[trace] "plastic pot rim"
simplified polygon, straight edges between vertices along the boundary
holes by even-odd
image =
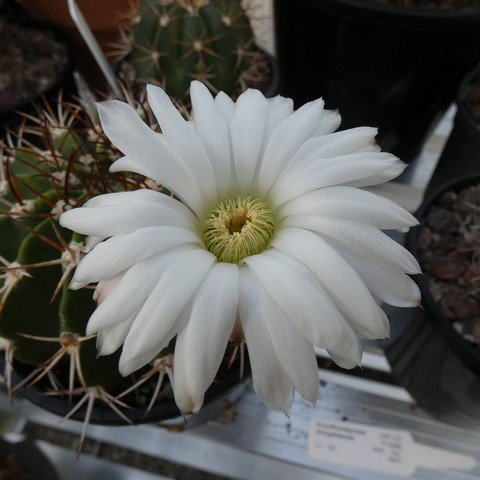
[[[480,66],[477,66],[466,75],[459,87],[456,98],[457,111],[455,120],[461,123],[463,127],[467,129],[472,135],[480,136],[480,122],[476,121],[472,115],[468,107],[468,97],[472,90],[475,83],[480,91]]]
[[[155,404],[146,417],[145,414],[146,408],[130,409],[120,409],[125,416],[134,424],[156,423],[181,417],[181,413],[173,399]],[[19,389],[19,393],[31,402],[41,408],[60,417],[66,416],[77,402],[70,403],[66,397],[47,395],[45,391],[36,385]],[[240,380],[240,367],[238,361],[214,383],[210,386],[205,395],[204,407],[234,390],[238,385],[248,379],[250,375],[250,367],[246,358],[244,376]],[[96,402],[93,409],[90,424],[110,426],[128,426],[128,423],[107,406]],[[26,377],[19,370],[28,374],[34,367],[14,360],[13,365],[12,380],[14,385],[22,381]],[[68,418],[83,423],[87,405],[83,405],[80,409]],[[0,355],[0,372],[4,367],[4,358]]]
[[[413,6],[402,6],[377,3],[373,0],[286,0],[305,4],[314,9],[335,15],[346,17],[356,21],[375,24],[387,19],[391,22],[405,21],[397,27],[404,27],[406,22],[412,22],[411,28],[430,30],[448,28],[454,30],[469,28],[477,28],[480,21],[480,6],[444,9]],[[393,27],[397,26],[393,23]]]

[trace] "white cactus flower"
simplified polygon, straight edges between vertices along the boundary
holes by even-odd
[[[174,363],[174,388],[177,405],[183,412],[196,412],[201,407],[205,391],[213,381],[233,330],[242,332],[248,348],[255,391],[268,407],[288,412],[295,388],[309,401],[315,404],[319,382],[314,345],[326,348],[336,363],[350,369],[361,362],[361,347],[357,337],[382,338],[389,335],[388,320],[373,298],[398,306],[416,306],[420,292],[408,275],[421,271],[414,257],[379,229],[403,229],[418,224],[414,217],[396,204],[361,188],[394,179],[406,165],[391,154],[380,152],[374,140],[376,129],[364,127],[333,133],[341,122],[338,113],[325,110],[323,100],[312,101],[294,112],[292,100],[279,96],[268,100],[257,90],[246,90],[235,103],[223,92],[213,98],[204,85],[194,81],[190,87],[194,121],[185,121],[161,89],[148,85],[148,101],[162,129],[161,135],[150,129],[128,104],[113,100],[97,105],[104,132],[125,156],[112,164],[111,171],[129,171],[142,174],[170,189],[175,198],[148,189],[101,195],[60,216],[61,225],[101,241],[81,260],[74,277],[74,289],[96,281],[102,300],[89,321],[87,334],[99,333],[101,353],[110,353],[123,345],[119,368],[125,376],[150,362],[176,336]]]

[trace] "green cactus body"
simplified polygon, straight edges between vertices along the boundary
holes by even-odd
[[[51,205],[57,201],[57,195],[55,191],[50,190],[42,194],[42,197],[33,198],[29,195],[25,195],[24,199],[33,201],[31,208],[31,212],[28,217],[23,218],[20,223],[17,218],[10,216],[0,216],[0,231],[2,234],[0,237],[0,255],[9,261],[13,261],[16,259],[19,246],[23,240],[28,234],[30,229],[35,228],[42,219],[47,215],[51,208]],[[30,178],[26,181],[35,183],[34,178]],[[6,210],[0,208],[0,212],[5,212]]]
[[[249,20],[238,0],[175,0],[168,2],[157,0],[141,0],[139,14],[139,23],[132,29],[130,41],[132,47],[127,59],[134,65],[139,78],[148,82],[162,85],[170,96],[183,100],[188,91],[190,82],[195,79],[202,81],[214,92],[223,91],[230,95],[242,88],[243,76],[253,67],[255,59],[255,48],[252,31]]]
[[[31,277],[24,276],[20,278],[4,302],[0,317],[0,336],[14,342],[15,358],[26,364],[37,365],[45,361],[54,354],[58,347],[53,343],[39,341],[24,337],[19,334],[47,337],[58,337],[59,331],[58,313],[59,303],[58,298],[51,302],[52,296],[61,275],[62,269],[60,265],[53,265],[35,269]],[[45,243],[44,237],[54,240],[55,235],[50,219],[45,219],[29,234],[23,240],[18,251],[17,260],[20,265],[27,265],[58,259],[59,251]]]
[[[73,357],[77,363],[75,385],[86,389],[99,387],[108,392],[116,392],[124,380],[118,370],[119,353],[97,358],[96,339],[85,337],[86,325],[96,306],[91,287],[74,291],[67,288],[84,248],[84,237],[61,228],[58,223],[58,217],[65,209],[80,205],[93,196],[103,193],[140,188],[140,180],[133,175],[109,174],[108,168],[119,155],[91,117],[77,109],[74,113],[77,127],[66,126],[46,114],[41,126],[35,125],[40,141],[33,146],[19,138],[17,144],[8,147],[8,156],[0,158],[0,179],[5,178],[0,193],[0,297],[0,338],[6,340],[12,349],[16,360],[29,365],[44,367],[57,358],[59,367]]]
[[[107,356],[97,357],[96,340],[93,338],[78,343],[80,359],[80,366],[82,373],[82,380],[86,387],[100,386],[109,391],[114,391],[121,385],[123,378],[118,371],[119,353]],[[84,337],[88,320],[95,309],[96,305],[92,297],[92,290],[87,289],[75,290],[69,290],[68,285],[71,278],[64,284],[59,308],[60,326],[60,330],[62,334]]]

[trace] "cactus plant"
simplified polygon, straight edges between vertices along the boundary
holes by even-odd
[[[31,366],[31,373],[23,383],[51,382],[56,394],[80,399],[69,415],[74,413],[83,405],[87,405],[85,421],[87,426],[95,400],[102,401],[128,422],[121,410],[125,405],[121,399],[148,379],[159,372],[158,382],[148,408],[152,408],[165,375],[170,375],[171,356],[167,351],[156,359],[144,377],[123,378],[118,371],[118,353],[97,357],[95,336],[85,336],[85,326],[96,305],[90,288],[74,291],[68,288],[74,269],[94,239],[72,234],[58,225],[58,217],[65,210],[83,204],[91,197],[100,193],[116,192],[147,187],[143,179],[132,174],[109,173],[109,166],[119,155],[98,126],[96,113],[86,113],[81,105],[67,104],[59,100],[57,114],[47,105],[37,118],[30,117],[15,137],[9,136],[0,157],[0,342],[5,351],[6,377],[11,391],[11,367],[14,360]],[[149,117],[140,100],[134,105],[148,122]],[[57,374],[60,369],[67,373],[61,380]]]
[[[202,81],[214,92],[223,91],[230,95],[241,92],[245,87],[245,83],[250,78],[259,76],[257,61],[259,57],[248,17],[239,0],[141,0],[137,14],[137,22],[128,35],[128,59],[135,69],[139,79],[162,86],[170,96],[182,100],[186,99],[191,80],[196,79]]]

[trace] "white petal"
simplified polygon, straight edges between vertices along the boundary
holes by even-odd
[[[202,249],[195,249],[184,254],[168,266],[136,318],[125,341],[120,363],[121,374],[128,374],[124,367],[129,360],[154,347],[159,344],[164,348],[170,340],[165,337],[175,323],[183,309],[212,266],[216,258],[208,252]]]
[[[73,280],[72,280],[69,285],[68,288],[72,290],[78,290],[85,287],[85,286],[89,284],[85,283],[77,282]]]
[[[257,395],[264,404],[270,408],[288,413],[293,400],[294,386],[280,365],[273,348],[258,299],[258,294],[253,285],[250,274],[246,268],[240,268],[240,289],[239,312],[242,326],[245,336],[252,369],[252,375],[254,388]]]
[[[235,105],[231,98],[226,94],[221,91],[215,96],[215,103],[220,113],[223,117],[227,124],[229,124],[234,114],[235,109]]]
[[[158,121],[168,145],[184,162],[193,174],[200,188],[210,202],[216,202],[218,195],[214,174],[206,151],[204,146],[198,137],[190,129],[178,110],[175,108],[167,94],[161,88],[151,85],[147,85],[148,101]]]
[[[325,135],[334,132],[340,126],[341,122],[341,116],[337,110],[324,110],[323,114],[320,119],[317,125],[313,131],[310,137],[315,137]]]
[[[175,129],[183,130],[186,122],[177,108],[173,104],[168,95],[160,87],[148,83],[146,87],[147,91],[147,96],[148,102],[167,140],[169,134],[172,134]]]
[[[361,364],[362,348],[358,338],[342,314],[340,320],[343,326],[342,338],[337,344],[327,348],[332,358],[337,364],[343,368],[353,368]],[[304,278],[308,280],[313,285],[317,280],[312,271],[291,257],[285,255],[275,250],[272,250],[267,253],[272,257],[289,266],[302,274]],[[315,287],[322,288],[318,282]]]
[[[103,303],[104,301],[113,291],[119,284],[126,272],[123,272],[104,280],[100,281],[95,288],[93,295],[93,300],[99,304]]]
[[[122,356],[121,354],[119,366],[119,371],[122,376],[127,376],[143,367],[151,362],[160,354],[164,347],[159,345],[151,348],[147,350],[141,352],[136,356],[122,361]]]
[[[236,103],[235,112],[230,124],[232,142],[233,156],[238,189],[244,194],[249,192],[257,169],[260,151],[264,134],[264,130],[268,104],[266,98],[257,90],[253,89],[249,89],[240,95]]]
[[[347,318],[352,328],[357,334],[366,338],[385,338],[389,332],[384,323],[381,311],[362,280],[353,268],[341,257],[339,253],[317,235],[311,232],[300,229],[282,229],[272,243],[275,248],[299,261],[313,271],[337,307]]]
[[[184,336],[181,331],[176,337],[173,370],[174,379],[173,384],[174,388],[173,389],[175,401],[181,412],[187,413],[196,413],[198,405],[195,404],[189,389],[185,367],[185,361],[188,356],[188,352],[184,346]]]
[[[89,335],[103,329],[117,325],[132,315],[138,313],[147,299],[158,283],[166,267],[179,256],[182,255],[195,247],[181,247],[138,263],[129,269],[118,284],[99,305],[90,318],[87,327],[87,334]]]
[[[190,219],[194,225],[196,221],[196,218],[190,210],[181,202],[165,194],[149,189],[141,189],[137,190],[121,192],[109,193],[94,197],[86,202],[82,207],[87,207],[110,206],[124,204],[128,204],[133,201],[142,199],[150,201],[169,208]]]
[[[245,262],[259,279],[274,300],[290,319],[306,339],[318,346],[333,350],[349,349],[357,340],[354,333],[321,285],[313,273],[298,262],[285,255],[271,251],[267,251],[259,255],[245,258]]]
[[[200,206],[203,207],[203,198],[195,178],[192,173],[183,162],[167,145],[160,135],[149,128],[141,119],[131,106],[123,102],[113,100],[96,104],[103,129],[108,137],[117,148],[133,162],[141,167],[143,171],[148,172],[149,177],[168,188],[181,198],[194,210]]]
[[[317,137],[308,139],[289,160],[281,176],[288,176],[317,160],[324,158],[338,157],[352,153],[379,152],[380,150],[374,139],[377,133],[377,129],[369,127],[359,127]]]
[[[368,178],[390,168],[398,160],[392,155],[381,152],[376,153],[360,153],[350,154],[338,157],[319,159],[306,166],[293,175],[282,174],[272,188],[271,195],[272,207],[275,208],[299,196],[321,188],[349,183],[356,180]]]
[[[342,250],[342,255],[359,274],[371,292],[378,298],[388,304],[400,307],[416,307],[420,301],[421,296],[420,291],[416,283],[409,276],[402,272],[386,268],[376,263]]]
[[[286,218],[283,222],[283,227],[299,227],[318,232],[335,248],[339,246],[357,256],[374,262],[383,267],[401,271],[412,274],[420,273],[421,269],[413,255],[400,245],[378,229],[354,221],[337,218],[316,216],[298,215]]]
[[[258,178],[258,188],[260,192],[267,192],[291,157],[310,135],[318,119],[322,114],[324,103],[321,99],[305,105],[288,117],[271,133],[260,168]]]
[[[191,302],[189,302],[182,311],[176,323],[176,327],[164,337],[168,339],[166,345],[164,339],[156,345],[146,350],[142,350],[137,355],[127,359],[121,356],[119,366],[120,373],[125,376],[126,376],[144,366],[156,358],[170,343],[173,338],[184,326],[187,323],[191,308]],[[178,395],[178,390],[174,385],[175,391],[175,395]],[[174,371],[176,363],[177,363],[174,358]]]
[[[105,237],[99,236],[88,236],[85,240],[85,251],[88,252],[90,251],[97,245],[105,239]]]
[[[97,350],[99,356],[114,354],[122,345],[133,322],[135,317],[132,315],[131,317],[119,324],[109,328],[101,330],[97,333]]]
[[[183,368],[178,370],[174,369],[174,377],[175,391],[188,391],[188,396],[183,395],[176,401],[185,413],[195,413],[199,410],[203,403],[204,394],[213,381],[223,358],[228,341],[232,332],[237,312],[239,291],[238,266],[233,264],[217,263],[210,271],[194,295],[191,316],[185,328],[178,336],[175,351],[175,359],[181,355]],[[185,383],[185,388],[181,387],[181,383]]]
[[[115,236],[98,245],[81,260],[75,272],[74,281],[90,283],[112,277],[118,273],[147,258],[160,253],[170,248],[190,243],[202,245],[201,239],[193,232],[184,228],[169,226],[162,226],[158,227],[150,227],[139,229],[129,234]]]
[[[316,401],[319,387],[319,378],[317,362],[312,343],[305,339],[275,302],[260,282],[254,276],[251,276],[255,290],[258,292],[258,300],[265,324],[270,337],[275,354],[283,369],[295,387],[303,397],[314,405]]]
[[[131,203],[107,206],[71,209],[62,214],[59,221],[62,226],[82,234],[106,237],[132,232],[138,229],[154,226],[163,226],[167,225],[180,227],[191,230],[195,229],[196,225],[193,225],[189,218],[168,207],[146,200],[136,200]]]
[[[123,156],[112,163],[108,170],[113,173],[124,172],[130,172],[149,177],[151,176],[151,171],[138,163],[134,162],[129,157]]]
[[[197,81],[192,81],[190,88],[190,92],[194,117],[195,131],[198,136],[204,145],[208,154],[214,172],[218,190],[220,196],[223,197],[227,195],[230,182],[231,168],[231,156],[228,126],[220,113],[211,95],[206,86]]]
[[[292,99],[282,97],[279,95],[272,98],[267,99],[268,104],[268,108],[263,137],[260,157],[262,158],[271,135],[274,130],[289,116],[293,113],[294,108],[294,104]]]
[[[323,188],[294,199],[283,206],[278,214],[279,219],[293,215],[320,215],[330,217],[344,218],[361,222],[380,229],[400,229],[417,225],[418,221],[410,213],[394,202],[385,198],[360,189],[342,186]]]
[[[386,169],[378,173],[345,183],[345,185],[356,187],[363,187],[375,185],[384,183],[389,181],[401,175],[407,166],[407,164],[397,159],[398,160]]]
[[[342,368],[347,369],[352,369],[358,366],[361,366],[362,349],[360,344],[357,338],[355,338],[356,341],[351,343],[348,347],[343,348],[331,349],[327,349],[330,356],[335,363]]]

